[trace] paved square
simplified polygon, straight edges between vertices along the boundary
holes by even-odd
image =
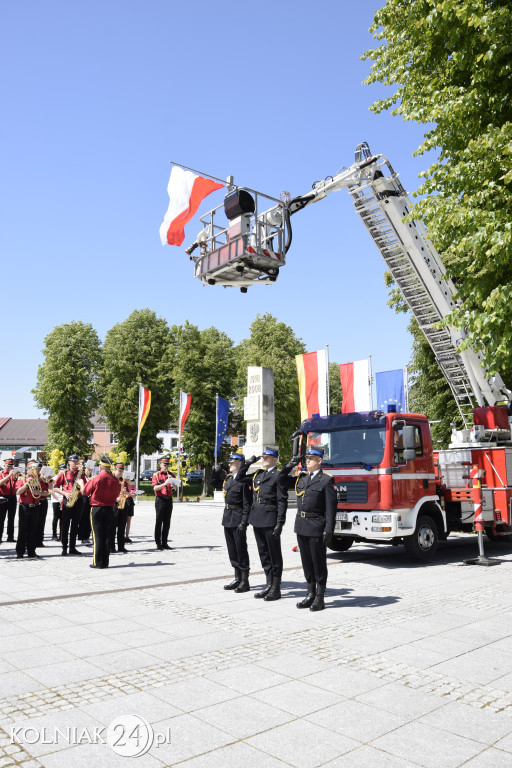
[[[186,768],[358,768],[457,767],[498,768],[512,766],[512,546],[486,543],[486,554],[503,559],[499,568],[464,567],[461,561],[478,553],[475,536],[454,537],[441,544],[436,561],[426,566],[410,564],[402,548],[357,545],[345,554],[330,553],[325,612],[298,611],[294,604],[305,594],[299,555],[293,552],[293,508],[283,535],[283,599],[269,604],[252,598],[264,581],[253,537],[249,531],[252,592],[238,595],[222,588],[232,577],[220,523],[222,508],[206,503],[175,504],[171,528],[171,551],[157,552],[152,537],[155,510],[149,501],[137,504],[128,554],[114,554],[109,569],[90,572],[91,547],[81,546],[84,556],[61,558],[59,544],[46,540],[41,560],[16,560],[13,544],[0,545],[0,768],[11,766],[62,768],[86,766],[182,766]],[[141,756],[129,757],[122,749],[131,748],[140,742]]]

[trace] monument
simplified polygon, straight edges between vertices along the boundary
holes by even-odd
[[[260,456],[266,446],[275,446],[274,382],[273,369],[264,367],[248,366],[247,395],[244,399],[244,419],[247,424],[246,441],[243,454],[248,458],[253,455]]]

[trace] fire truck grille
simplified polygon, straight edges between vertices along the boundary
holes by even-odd
[[[349,481],[345,482],[338,482],[336,486],[337,494],[337,501],[340,503],[366,503],[368,499],[368,490],[366,481]]]

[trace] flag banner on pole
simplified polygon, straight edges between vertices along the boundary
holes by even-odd
[[[388,405],[396,405],[396,412],[404,412],[405,400],[404,372],[402,368],[389,371],[375,373],[376,383],[377,405],[377,409],[386,411]]]
[[[184,227],[195,214],[202,200],[213,191],[223,188],[225,185],[197,175],[190,171],[186,171],[178,166],[173,166],[168,184],[169,206],[160,229],[160,234],[162,245],[181,245],[185,236]]]
[[[229,405],[228,401],[220,397],[217,397],[217,413],[216,436],[215,457],[217,458],[220,454],[220,448],[226,434],[228,422],[229,409]]]
[[[371,410],[371,405],[369,381],[369,365],[368,358],[340,365],[340,377],[343,397],[341,413],[362,412],[366,412]]]
[[[325,417],[328,413],[327,382],[327,354],[326,349],[295,356],[296,362],[299,386],[301,420],[311,418],[315,413]]]
[[[183,430],[184,426],[190,411],[191,401],[191,395],[180,391],[180,404],[179,427],[179,436],[181,437]]]
[[[151,404],[151,391],[139,385],[139,413],[138,438],[145,423],[148,416]]]

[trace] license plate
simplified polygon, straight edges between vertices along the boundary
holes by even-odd
[[[346,512],[337,512],[336,515],[336,521],[348,521],[348,513]]]

